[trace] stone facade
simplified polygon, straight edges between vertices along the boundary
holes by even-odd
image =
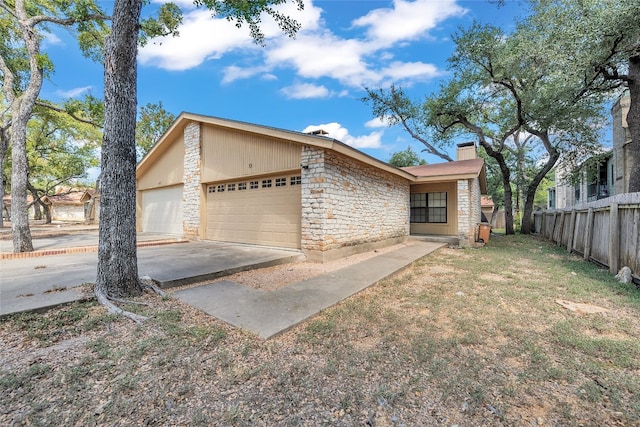
[[[461,246],[467,246],[472,245],[475,241],[477,224],[481,222],[481,191],[478,178],[457,181],[457,197],[458,219],[458,234]]]
[[[306,146],[302,150],[302,195],[301,246],[308,258],[317,261],[324,261],[405,240],[409,233],[409,181],[334,152]]]
[[[192,122],[185,127],[184,134],[184,145],[185,151],[184,158],[183,199],[184,203],[183,220],[183,231],[185,238],[192,239],[199,239],[201,202],[202,193],[201,184],[201,127],[200,123]]]

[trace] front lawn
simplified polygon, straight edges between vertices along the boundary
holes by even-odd
[[[276,338],[265,341],[238,330],[170,298],[143,297],[153,305],[128,307],[154,317],[142,326],[108,315],[95,303],[74,304],[42,315],[30,314],[3,320],[0,326],[0,391],[2,398],[0,425],[136,425],[341,426],[364,425],[386,426],[569,425],[632,425],[640,422],[640,291],[633,285],[622,285],[606,272],[535,237],[492,235],[488,245],[480,249],[443,249],[419,261],[403,273],[369,288]],[[588,304],[607,311],[593,314],[572,311],[558,304],[557,300]]]

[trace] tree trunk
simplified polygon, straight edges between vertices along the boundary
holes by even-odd
[[[143,290],[138,277],[136,243],[136,179],[135,175],[136,157],[135,135],[137,100],[137,70],[136,63],[139,22],[142,0],[115,0],[111,33],[105,43],[104,75],[105,112],[101,164],[101,218],[99,224],[99,243],[96,294],[116,298],[135,296]]]
[[[21,108],[24,102],[19,102],[13,110],[12,133],[11,131],[12,154],[12,166],[11,189],[12,202],[11,207],[12,233],[13,249],[14,253],[33,251],[33,245],[29,225],[27,195],[27,175],[28,167],[26,151],[26,133],[29,114],[24,114],[26,108]]]
[[[632,141],[629,145],[629,150],[632,160],[632,168],[630,172],[628,192],[640,192],[640,54],[630,58],[629,63],[629,68],[628,72],[629,80],[628,85],[630,97],[630,107],[627,117],[627,121]]]
[[[500,169],[504,192],[505,225],[505,234],[510,235],[515,234],[513,212],[513,196],[511,187],[510,170],[502,153],[493,149],[493,148],[484,138],[480,138],[480,143],[483,147],[488,155],[496,160]]]
[[[4,228],[4,217],[5,207],[3,198],[5,194],[5,186],[3,170],[4,170],[4,164],[7,151],[8,150],[9,136],[7,129],[3,128],[0,128],[0,190],[1,194],[0,203],[0,228]]]
[[[538,172],[527,188],[521,227],[521,234],[530,234],[534,232],[533,210],[535,199],[535,194],[540,183],[552,168],[553,168],[561,154],[554,149],[549,155],[549,158],[543,167]]]

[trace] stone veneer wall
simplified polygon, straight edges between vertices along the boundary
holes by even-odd
[[[337,153],[305,146],[302,151],[301,164],[307,166],[302,168],[302,199],[301,246],[308,258],[314,261],[324,261],[386,245],[404,241],[409,234],[409,181],[356,160],[348,158]]]
[[[471,245],[475,242],[476,230],[477,224],[481,222],[481,192],[478,178],[467,180],[458,180],[457,184],[458,232],[461,246],[467,246]]]
[[[184,157],[183,198],[183,233],[185,238],[192,239],[199,239],[200,220],[201,192],[201,124],[193,122],[185,126],[184,135],[184,143],[185,153]]]

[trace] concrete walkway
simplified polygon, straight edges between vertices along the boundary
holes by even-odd
[[[446,243],[424,241],[418,238],[413,238],[400,248],[368,259],[328,274],[322,275],[273,291],[256,290],[230,281],[223,281],[173,292],[174,297],[230,324],[247,330],[265,339],[283,332],[325,309],[403,269],[413,262],[446,245]],[[0,259],[0,317],[27,311],[42,311],[58,305],[91,298],[83,284],[95,282],[98,255],[93,249],[97,244],[97,231],[89,230],[75,234],[34,239],[34,246],[42,251],[29,257]],[[140,276],[149,276],[163,288],[167,288],[211,280],[242,271],[277,265],[302,259],[301,251],[209,241],[179,243],[173,236],[142,234],[137,239],[142,244],[138,251],[138,267]],[[11,241],[2,241],[2,249],[10,248]]]
[[[402,270],[413,262],[446,245],[442,243],[428,242],[412,239],[402,248],[380,255],[325,275],[318,276],[274,291],[264,291],[251,288],[229,281],[223,281],[174,292],[176,298],[230,324],[250,331],[263,338],[267,339],[283,332],[325,309],[362,290]]]

